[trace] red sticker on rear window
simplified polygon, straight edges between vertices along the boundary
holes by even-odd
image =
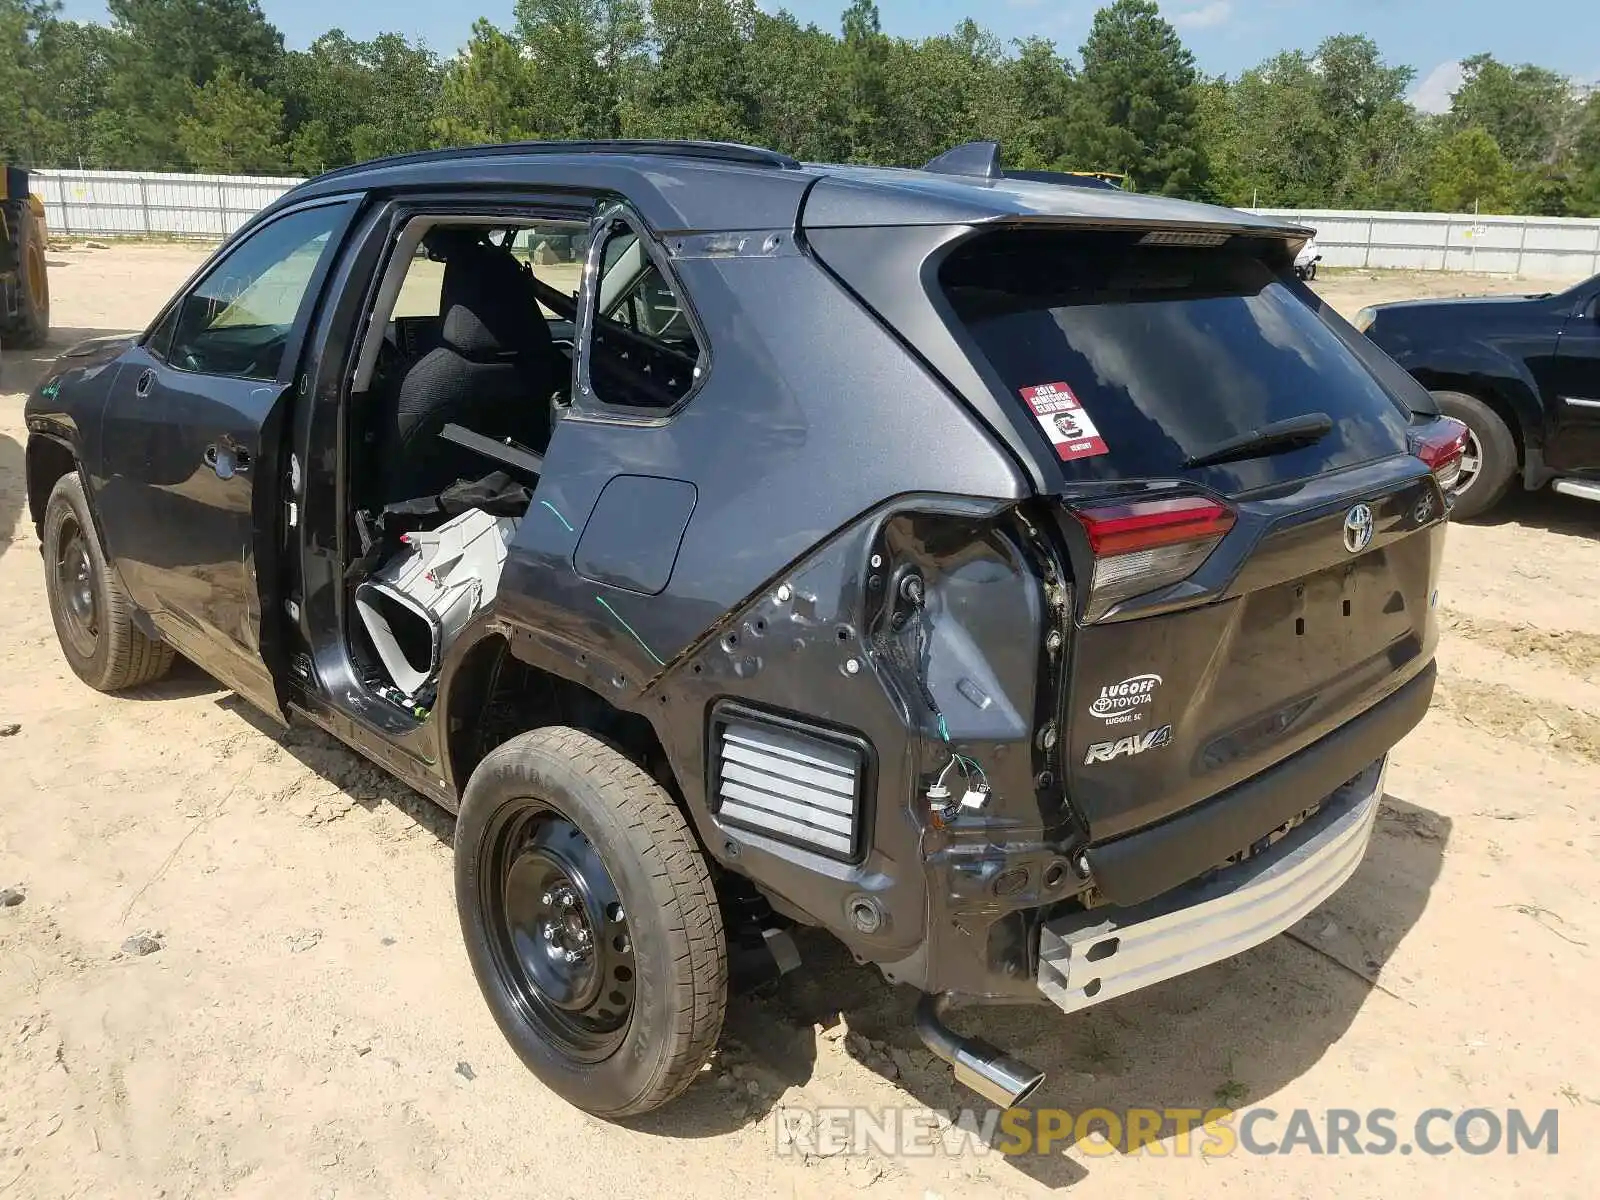
[[[1021,389],[1020,394],[1032,410],[1061,460],[1066,461],[1106,454],[1108,447],[1089,416],[1067,383],[1056,382]]]

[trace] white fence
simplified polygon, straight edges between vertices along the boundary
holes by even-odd
[[[148,235],[220,239],[237,230],[248,218],[302,180],[289,177],[261,177],[70,170],[38,170],[31,173],[30,187],[43,199],[51,232],[66,236],[135,236]]]
[[[1314,228],[1325,266],[1464,271],[1578,279],[1600,274],[1600,219],[1367,211],[1259,209],[1254,211]]]
[[[1326,266],[1472,271],[1575,279],[1600,274],[1600,219],[1460,215],[1404,212],[1263,209],[1258,212],[1315,228]],[[230,234],[254,213],[302,180],[290,177],[252,177],[42,169],[33,173],[33,187],[44,200],[51,229],[65,236],[158,235],[214,239]]]

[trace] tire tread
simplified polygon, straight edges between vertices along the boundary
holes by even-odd
[[[98,593],[103,601],[100,635],[108,647],[102,663],[91,662],[81,667],[69,654],[68,661],[82,680],[99,691],[114,692],[154,682],[169,673],[176,655],[172,645],[150,638],[133,622],[133,606],[106,560],[80,477],[73,471],[57,481],[47,502],[44,526],[47,539],[52,532],[52,513],[61,505],[68,507],[86,535]],[[47,576],[47,589],[52,605],[59,603],[52,578]],[[49,572],[50,547],[44,547]]]
[[[527,763],[528,758],[553,759],[590,786],[618,820],[647,877],[665,923],[670,976],[664,983],[675,1011],[660,1068],[634,1098],[619,1107],[590,1110],[611,1118],[636,1115],[656,1109],[682,1093],[692,1082],[717,1045],[726,1011],[728,968],[721,914],[709,869],[681,810],[663,788],[637,764],[590,733],[571,727],[553,726],[522,733],[497,747],[478,767],[478,772]]]
[[[1455,501],[1454,517],[1461,520],[1470,520],[1486,513],[1502,500],[1516,477],[1518,458],[1515,437],[1505,421],[1488,403],[1469,393],[1440,389],[1432,393],[1444,413],[1468,424],[1477,435],[1482,456],[1480,467],[1481,478]]]
[[[33,295],[27,287],[28,271],[27,257],[31,254],[39,254],[43,260],[46,256],[46,248],[38,245],[39,229],[30,215],[24,218],[21,234],[18,238],[19,260],[14,286],[18,293],[17,313],[13,319],[0,322],[0,340],[8,347],[16,349],[38,349],[47,344],[49,337],[49,305],[48,268],[44,266],[45,293],[42,297]]]

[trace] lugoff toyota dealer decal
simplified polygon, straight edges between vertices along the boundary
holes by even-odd
[[[1142,709],[1152,703],[1156,692],[1163,682],[1161,675],[1149,673],[1134,676],[1117,683],[1102,686],[1098,697],[1090,706],[1090,714],[1110,725],[1135,723],[1143,719]]]

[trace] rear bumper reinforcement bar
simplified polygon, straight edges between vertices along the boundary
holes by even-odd
[[[1252,858],[1132,907],[1103,907],[1050,919],[1042,926],[1038,987],[1062,1011],[1076,1011],[1216,962],[1267,940],[1291,926],[1339,888],[1358,868],[1371,836],[1384,787],[1388,760],[1384,757],[1330,795],[1315,815]]]

